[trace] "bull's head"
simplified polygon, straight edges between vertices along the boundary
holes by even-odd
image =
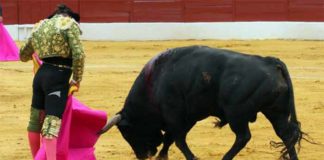
[[[155,155],[157,151],[157,147],[162,143],[163,136],[161,131],[159,128],[155,128],[151,126],[143,124],[144,123],[137,123],[131,122],[126,118],[123,117],[119,114],[117,114],[107,122],[106,126],[102,129],[101,133],[103,133],[109,130],[112,126],[117,125],[121,133],[124,138],[130,145],[135,153],[136,157],[139,159],[145,159],[147,158]]]

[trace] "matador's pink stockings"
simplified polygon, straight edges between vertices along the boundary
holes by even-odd
[[[40,137],[41,139],[40,133],[36,132],[30,132],[29,130],[28,134],[29,144],[33,158],[34,159],[40,147]]]
[[[45,149],[47,160],[56,160],[57,143],[57,138],[55,137],[54,137],[50,139],[44,138],[43,137],[44,146],[45,144]]]

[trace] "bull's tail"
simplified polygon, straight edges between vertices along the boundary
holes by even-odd
[[[290,142],[287,146],[282,149],[282,154],[281,158],[283,159],[287,159],[288,155],[288,151],[295,146],[296,143],[298,143],[298,147],[297,150],[299,151],[301,147],[301,140],[303,139],[308,142],[312,144],[317,144],[309,135],[301,130],[301,123],[298,121],[295,107],[294,96],[293,87],[290,75],[289,74],[287,67],[284,62],[280,61],[282,60],[277,59],[278,69],[279,67],[285,80],[288,86],[288,90],[289,98],[288,103],[290,111],[290,113],[289,122],[294,126],[295,130],[292,134],[293,134],[292,138],[291,138]],[[282,143],[271,142],[272,146],[277,147],[275,148],[280,147],[285,145]]]
[[[294,123],[299,126],[299,130],[301,126],[299,121],[297,119],[296,108],[295,110],[294,94],[293,87],[290,75],[286,66],[285,63],[284,63],[278,59],[278,60],[280,67],[282,73],[285,79],[288,86],[288,90],[289,98],[288,103],[290,110],[290,117],[289,121],[292,123]]]
[[[288,152],[289,150],[294,148],[296,143],[298,143],[298,151],[300,150],[301,146],[301,144],[300,143],[304,133],[301,130],[301,124],[297,119],[296,108],[295,110],[294,94],[293,87],[290,75],[286,66],[285,63],[278,59],[277,62],[281,71],[284,78],[288,86],[288,104],[290,112],[289,121],[293,127],[294,125],[295,131],[292,133],[293,135],[290,141],[289,139],[289,144],[284,145],[283,143],[278,143],[272,142],[272,146],[278,147],[283,146],[285,147],[281,150],[282,156],[281,154],[281,159],[288,159]]]

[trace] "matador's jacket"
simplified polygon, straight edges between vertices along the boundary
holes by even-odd
[[[37,53],[40,59],[54,57],[72,58],[72,66],[73,80],[77,82],[81,82],[82,78],[84,66],[84,59],[85,57],[82,45],[79,38],[81,31],[78,24],[74,19],[60,15],[56,15],[50,19],[41,20],[40,22],[35,24],[31,34],[26,43],[21,47],[20,52],[20,57],[21,61],[27,61],[32,59],[32,55],[35,51]]]

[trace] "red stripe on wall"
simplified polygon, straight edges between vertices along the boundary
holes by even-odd
[[[288,0],[236,0],[235,7],[236,12],[235,19],[237,21],[256,21],[260,20],[269,21],[283,21],[287,20],[287,16],[288,10],[287,11],[288,5]]]
[[[1,1],[0,1],[3,11],[4,23],[7,24],[18,24],[18,8],[17,1],[9,0],[3,0]]]
[[[291,0],[289,4],[289,10],[288,19],[292,21],[324,21],[324,0]]]
[[[233,0],[186,0],[185,3],[184,20],[187,22],[199,22],[203,21],[205,22],[226,21],[233,21],[234,19],[234,4]]]
[[[58,4],[63,3],[67,5],[73,10],[77,12],[79,11],[79,4],[78,0],[72,0],[74,1],[68,0],[18,0],[17,3],[19,9],[18,14],[18,20],[19,24],[27,24],[34,23],[49,16],[49,15],[53,13],[56,8]]]
[[[90,0],[92,1],[86,0],[80,0],[80,9],[81,21],[84,22],[129,22],[130,20],[130,14],[132,1],[130,0],[104,0],[106,1],[100,0]]]
[[[131,20],[133,22],[182,22],[183,20],[183,4],[181,0],[167,0],[163,1],[149,0],[135,0],[133,4],[133,14]]]
[[[222,21],[226,22],[231,21],[317,21],[324,22],[324,0],[0,0],[3,7],[4,21],[5,24],[26,24],[34,23],[50,15],[59,3],[65,3],[75,11],[80,13],[81,18],[81,22],[105,23],[110,22],[217,22]]]

